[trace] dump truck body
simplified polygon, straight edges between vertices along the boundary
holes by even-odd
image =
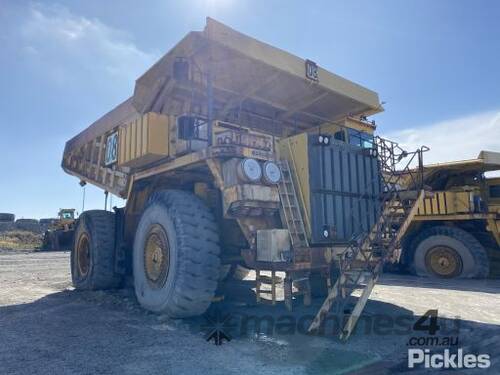
[[[476,277],[499,274],[500,218],[499,201],[500,178],[485,178],[485,172],[492,172],[500,170],[500,153],[487,151],[482,151],[476,159],[450,162],[425,166],[423,175],[424,183],[432,188],[433,196],[427,198],[419,205],[417,214],[408,235],[403,253],[403,263],[415,271],[415,252],[420,244],[429,237],[420,234],[428,229],[429,235],[433,235],[432,227],[445,227],[452,228],[458,233],[463,230],[472,236],[467,246],[483,247],[488,256],[489,261],[481,275],[477,274]],[[444,261],[449,267],[441,267],[442,274],[434,272],[434,276],[449,277],[458,277],[461,273],[452,267],[463,267],[463,259],[457,258],[453,261],[457,254],[453,254],[451,250],[446,250],[444,245],[441,251],[444,257],[434,256],[435,262]],[[432,262],[428,261],[419,267],[418,273],[433,275]],[[448,256],[452,263],[447,262]]]
[[[243,35],[209,18],[204,32],[191,32],[137,81],[133,96],[66,143],[62,165],[65,171],[118,196],[133,201],[139,200],[134,191],[141,181],[148,181],[148,190],[154,190],[152,179],[177,180],[173,186],[216,182],[221,190],[225,217],[246,201],[258,201],[266,212],[277,212],[279,200],[276,186],[264,186],[224,180],[223,173],[232,162],[227,159],[254,158],[262,162],[280,159],[280,141],[298,133],[309,134],[309,149],[319,149],[312,140],[319,130],[333,139],[340,137],[343,142],[328,147],[343,149],[350,147],[354,164],[354,154],[363,152],[359,141],[365,133],[367,138],[373,137],[374,125],[359,118],[381,111],[377,94],[325,70],[314,64]],[[319,203],[324,198],[330,200],[333,189],[322,198],[319,192],[322,188],[313,184],[310,196],[305,203],[305,217],[315,220],[314,228],[329,226],[333,233],[332,219],[319,223],[309,211],[319,205],[330,218],[334,209],[331,202]],[[211,68],[211,93],[203,89],[204,77],[198,70]],[[311,230],[313,222],[307,222],[308,232],[318,244],[325,241],[319,229]],[[359,171],[355,173],[361,180],[377,173],[376,158],[371,158],[369,176]],[[192,127],[197,133],[196,137],[183,134],[183,127],[189,127],[188,121],[197,122]],[[192,95],[198,95],[200,104],[193,114]],[[321,184],[321,175],[313,174],[303,177]],[[346,232],[338,236],[338,242],[345,242],[352,233]],[[377,212],[373,211],[365,229],[373,224]],[[211,100],[213,104],[211,120],[206,102]],[[141,211],[126,207],[130,215],[139,215]],[[342,156],[329,162],[340,162]],[[305,161],[314,155],[305,155]]]
[[[108,113],[66,144],[63,161],[64,170],[124,198],[127,197],[131,174],[128,163],[113,163],[113,154],[105,162],[106,142],[113,142],[114,138],[109,136],[133,123],[148,121],[147,117],[154,116],[161,122],[172,121],[170,131],[176,134],[176,118],[186,114],[199,114],[207,120],[220,119],[278,137],[282,137],[318,126],[323,123],[343,121],[346,116],[364,116],[382,111],[377,94],[304,60],[239,33],[209,18],[204,32],[191,32],[141,77],[137,81],[133,96]],[[178,138],[162,139],[162,149],[146,150],[156,158],[160,156],[173,158],[184,152]],[[147,160],[137,161],[133,164],[144,169],[149,166]],[[211,90],[207,90],[207,72],[210,68]],[[191,108],[192,98],[200,102],[198,108]],[[119,138],[120,148],[124,148],[127,140]],[[212,103],[212,114],[208,113],[208,101]],[[101,162],[97,169],[93,165],[99,157]],[[313,77],[307,78],[306,73],[313,69]],[[147,147],[146,143],[138,142],[135,146]],[[201,150],[209,144],[198,142]],[[138,125],[132,125],[129,130],[134,131]],[[196,148],[195,141],[189,146]]]
[[[178,317],[200,314],[209,306],[217,286],[221,264],[243,264],[257,271],[256,288],[257,299],[264,295],[260,270],[285,271],[285,302],[291,306],[294,283],[306,282],[304,302],[310,301],[309,276],[314,273],[329,281],[339,258],[343,257],[343,272],[371,273],[360,303],[364,305],[381,269],[380,265],[390,257],[402,234],[407,222],[417,211],[412,207],[425,196],[419,187],[405,198],[385,181],[385,173],[394,173],[396,164],[409,155],[421,157],[422,149],[408,154],[394,144],[374,136],[375,124],[365,117],[383,111],[376,93],[325,70],[312,61],[302,59],[237,32],[209,18],[203,32],[191,32],[136,81],[134,95],[66,143],[61,167],[68,173],[127,200],[123,209],[84,212],[78,219],[71,261],[73,283],[77,289],[101,289],[119,286],[123,276],[132,272],[137,298],[145,308]],[[347,277],[341,275],[338,288],[347,293]],[[272,280],[271,301],[276,301],[275,284]],[[405,215],[394,212],[394,206],[401,207]],[[412,173],[406,165],[404,173]]]

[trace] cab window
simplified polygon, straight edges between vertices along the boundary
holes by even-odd
[[[494,185],[489,187],[489,194],[491,198],[500,198],[500,185]]]
[[[349,129],[349,144],[360,147],[365,148],[373,148],[373,135],[354,129]]]
[[[178,135],[179,139],[186,140],[208,140],[207,129],[207,120],[203,118],[195,116],[182,116],[178,118]]]

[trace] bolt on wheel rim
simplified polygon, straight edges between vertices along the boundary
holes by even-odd
[[[441,277],[447,278],[451,278],[459,275],[462,270],[462,261],[460,255],[453,249],[449,247],[443,246],[438,246],[429,250],[426,255],[426,259],[425,259],[427,268],[431,270],[435,274]]]
[[[155,224],[150,229],[146,239],[144,250],[144,268],[146,277],[151,286],[155,288],[160,288],[164,285],[167,278],[170,264],[170,255],[168,239],[162,226]]]

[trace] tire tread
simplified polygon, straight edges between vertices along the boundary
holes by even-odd
[[[460,228],[444,226],[437,226],[428,228],[418,235],[415,238],[412,242],[413,255],[420,242],[431,236],[438,235],[450,237],[462,242],[470,252],[475,262],[475,270],[474,275],[470,276],[473,278],[485,278],[489,276],[490,264],[488,255],[485,249],[477,239],[471,234]],[[415,267],[412,265],[412,272],[416,273]]]

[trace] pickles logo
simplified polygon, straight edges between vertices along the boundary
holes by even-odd
[[[408,368],[423,367],[427,369],[460,369],[489,368],[491,363],[489,354],[478,354],[464,353],[464,348],[458,348],[459,340],[459,336],[436,336],[436,333],[444,328],[438,322],[438,309],[429,310],[417,320],[413,327],[413,331],[419,331],[426,332],[428,336],[411,337],[407,345],[423,345],[435,347],[448,347],[442,351],[423,348],[408,348]],[[450,346],[454,346],[456,349],[450,350]]]
[[[431,353],[429,349],[421,349],[413,348],[408,350],[408,368],[414,368],[418,365],[422,365],[426,368],[439,369],[461,369],[468,368],[466,369],[479,368],[489,368],[491,364],[490,357],[488,354],[464,354],[463,349],[459,348],[456,352],[452,352],[448,349],[445,349],[442,354],[440,353]]]

